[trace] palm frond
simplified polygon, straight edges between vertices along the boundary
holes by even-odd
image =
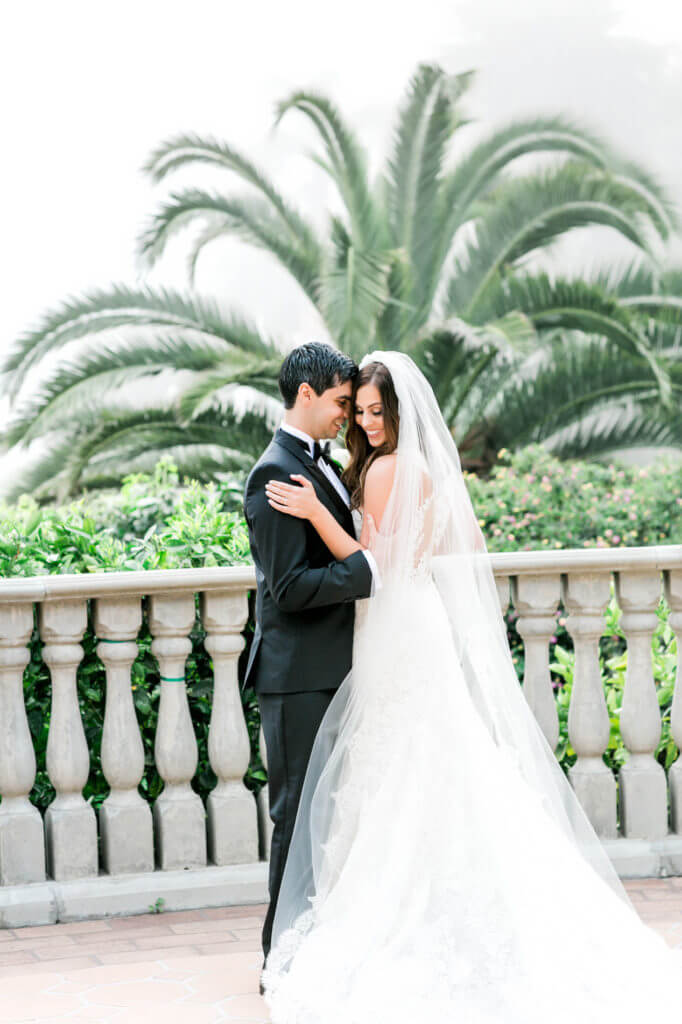
[[[136,454],[121,453],[107,459],[103,458],[87,466],[82,472],[81,481],[83,486],[90,489],[120,485],[122,478],[134,473],[151,473],[161,458],[165,457],[173,460],[181,476],[209,483],[216,475],[244,469],[243,461],[239,453],[234,453],[219,444],[203,443],[182,443],[178,444],[161,444]]]
[[[627,187],[639,193],[646,207],[647,215],[662,239],[667,241],[672,231],[680,227],[679,213],[675,204],[668,195],[666,190],[649,171],[633,161],[623,160],[614,155],[610,166],[615,180],[622,183]]]
[[[288,203],[263,171],[244,155],[228,144],[212,137],[186,133],[174,136],[161,143],[150,156],[143,168],[157,184],[178,168],[194,164],[217,166],[236,174],[262,194],[268,201],[283,223],[288,228],[293,240],[301,243],[306,250],[320,250],[320,244],[313,229],[297,210]]]
[[[413,351],[413,355],[433,388],[447,424],[453,421],[462,402],[480,377],[498,357],[499,350],[496,339],[487,336],[470,324],[455,318],[441,324],[432,326],[423,333]]]
[[[485,412],[486,418],[491,425],[491,434],[497,447],[517,447],[537,441],[544,442],[559,431],[582,422],[598,410],[623,409],[627,402],[648,400],[660,403],[658,380],[649,362],[641,358],[623,358],[619,348],[604,338],[560,335],[554,338],[538,354],[517,364],[498,393],[492,395]],[[673,393],[682,396],[682,383],[672,382]]]
[[[245,241],[272,254],[293,277],[313,303],[317,305],[320,252],[293,241],[273,214],[269,204],[257,197],[229,197],[197,189],[190,189],[170,195],[170,200],[162,204],[140,237],[138,248],[151,266],[161,257],[172,237],[195,221],[208,222],[209,236],[204,235],[202,245],[221,234],[233,234]]]
[[[235,387],[249,387],[262,393],[264,397],[276,399],[279,362],[269,362],[254,363],[242,369],[236,369],[230,360],[202,372],[193,374],[176,403],[177,414],[181,423],[186,424],[215,406],[218,394],[229,387],[233,393]]]
[[[671,449],[682,449],[682,414],[674,410],[666,412],[657,407],[652,408],[646,403],[625,403],[620,407],[615,405],[607,410],[596,410],[580,421],[558,431],[544,440],[544,446],[561,458],[595,459],[628,450],[642,448]]]
[[[107,289],[98,289],[77,298],[68,299],[57,308],[45,314],[36,328],[23,334],[9,347],[0,363],[0,368],[8,394],[12,398],[16,395],[26,374],[46,355],[74,340],[116,328],[170,328],[190,331],[195,336],[221,339],[233,346],[255,354],[270,355],[277,350],[272,341],[262,336],[255,327],[237,315],[223,316],[214,302],[184,295],[172,289],[131,288],[125,285],[114,285]]]
[[[25,400],[13,411],[6,433],[11,444],[23,437],[30,438],[42,431],[60,425],[64,410],[68,416],[76,413],[75,404],[83,394],[90,396],[92,388],[81,389],[80,385],[96,379],[100,388],[99,400],[106,396],[105,388],[110,388],[129,371],[131,380],[148,372],[191,370],[198,371],[224,363],[227,354],[234,373],[244,373],[262,361],[236,348],[230,348],[220,339],[187,339],[182,335],[163,334],[152,337],[123,336],[105,342],[100,338],[95,346],[80,350],[71,358],[62,357],[33,388]],[[95,397],[95,409],[99,405]]]
[[[658,274],[653,264],[640,257],[627,263],[612,262],[608,266],[595,270],[585,276],[589,282],[622,299],[643,294],[649,294],[658,290]]]
[[[335,104],[325,96],[309,91],[296,91],[278,103],[276,110],[276,125],[289,110],[297,110],[306,116],[315,127],[325,147],[326,161],[323,165],[332,177],[347,208],[353,235],[361,249],[373,248],[382,242],[382,225],[373,201],[369,185],[366,154],[351,129],[345,122]]]
[[[76,382],[44,404],[39,413],[32,419],[26,409],[10,423],[6,436],[12,442],[19,440],[27,442],[42,435],[56,430],[68,428],[69,424],[82,425],[92,428],[106,416],[104,410],[117,389],[135,386],[143,378],[146,382],[146,399],[151,403],[160,401],[168,384],[168,379],[161,385],[162,375],[170,376],[175,374],[162,364],[154,365],[150,363],[120,367],[103,371]]]
[[[515,120],[494,131],[480,142],[458,162],[454,169],[444,178],[441,189],[443,214],[435,264],[439,273],[444,265],[458,229],[475,215],[477,203],[486,196],[499,181],[501,174],[517,159],[536,153],[554,153],[572,156],[594,167],[605,168],[611,151],[603,141],[561,116],[543,116],[529,119]]]
[[[10,470],[6,469],[0,482],[0,495],[6,502],[16,502],[23,494],[30,494],[38,499],[43,488],[57,481],[74,446],[74,432],[57,431],[40,439],[40,444],[31,446],[19,445],[12,453],[22,455],[21,461],[14,461]],[[47,496],[54,497],[57,489],[54,485],[52,488],[47,487]]]
[[[323,277],[321,302],[325,317],[336,343],[356,358],[372,346],[376,328],[376,321],[389,297],[388,282],[392,260],[390,252],[366,251],[357,248],[352,237],[338,218],[334,218],[332,229],[332,260]]]
[[[442,212],[439,194],[439,182],[442,176],[447,147],[454,133],[463,121],[459,113],[459,100],[471,83],[472,72],[449,77],[438,65],[419,65],[410,83],[406,100],[400,112],[384,185],[385,204],[393,245],[407,252],[411,261],[415,282],[422,290],[430,279],[436,238],[442,226]]]
[[[611,227],[646,252],[648,248],[647,234],[641,220],[646,212],[637,193],[591,169],[571,162],[559,168],[506,183],[498,188],[488,214],[481,217],[476,224],[475,240],[468,245],[458,261],[448,291],[446,311],[477,319],[477,310],[485,301],[487,289],[502,272],[574,228],[595,225]]]
[[[415,344],[416,330],[420,320],[420,311],[414,302],[413,279],[412,265],[406,253],[402,250],[394,250],[388,257],[390,264],[386,281],[387,294],[381,311],[376,321],[375,343],[378,347],[389,350],[399,350],[408,349]]]
[[[538,331],[549,330],[579,331],[587,335],[599,335],[607,339],[624,353],[648,364],[658,384],[661,399],[667,401],[670,394],[670,378],[666,367],[649,345],[646,336],[614,297],[610,296],[597,286],[588,284],[581,280],[553,280],[546,274],[509,276],[496,291],[492,307],[499,317],[510,311],[523,310]]]

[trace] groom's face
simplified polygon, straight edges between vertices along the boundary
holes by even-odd
[[[346,422],[349,414],[352,392],[352,383],[348,381],[342,384],[326,389],[321,395],[317,395],[313,389],[307,385],[302,385],[302,390],[305,389],[305,395],[299,393],[299,399],[304,398],[304,408],[307,426],[307,431],[315,440],[334,439]]]

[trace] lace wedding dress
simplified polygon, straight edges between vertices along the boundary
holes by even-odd
[[[491,608],[480,547],[470,520],[453,523],[453,501],[468,508],[463,490],[444,492],[436,442],[426,425],[421,380],[393,354],[374,355],[388,363],[398,393],[401,417],[396,497],[371,545],[380,562],[384,586],[374,598],[358,603],[352,671],[333,700],[315,744],[276,913],[273,948],[263,977],[273,1024],[586,1024],[610,1019],[633,1024],[674,1009],[682,991],[681,959],[638,919],[526,707],[512,667],[512,685],[499,650],[511,667],[497,604]],[[418,447],[407,448],[411,415],[417,427]]]

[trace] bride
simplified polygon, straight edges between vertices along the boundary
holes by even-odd
[[[372,549],[383,584],[372,599],[358,603],[352,670],[331,703],[313,749],[275,915],[272,949],[262,978],[273,1024],[548,1024],[591,1024],[610,1016],[621,1024],[634,1024],[675,1009],[682,991],[681,958],[638,920],[609,861],[525,702],[512,664],[488,555],[466,490],[456,449],[427,380],[404,353],[376,352],[364,359],[355,386],[347,444],[352,457],[344,478],[363,517],[359,540],[348,536],[317,499],[310,483],[267,485],[269,503],[282,513],[307,518],[336,558],[344,559],[360,547]]]

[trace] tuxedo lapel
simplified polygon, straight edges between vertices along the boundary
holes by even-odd
[[[304,444],[292,435],[278,428],[274,441],[283,447],[300,461],[308,473],[320,486],[345,518],[349,515],[348,507],[331,482],[317,465],[309,454]]]

